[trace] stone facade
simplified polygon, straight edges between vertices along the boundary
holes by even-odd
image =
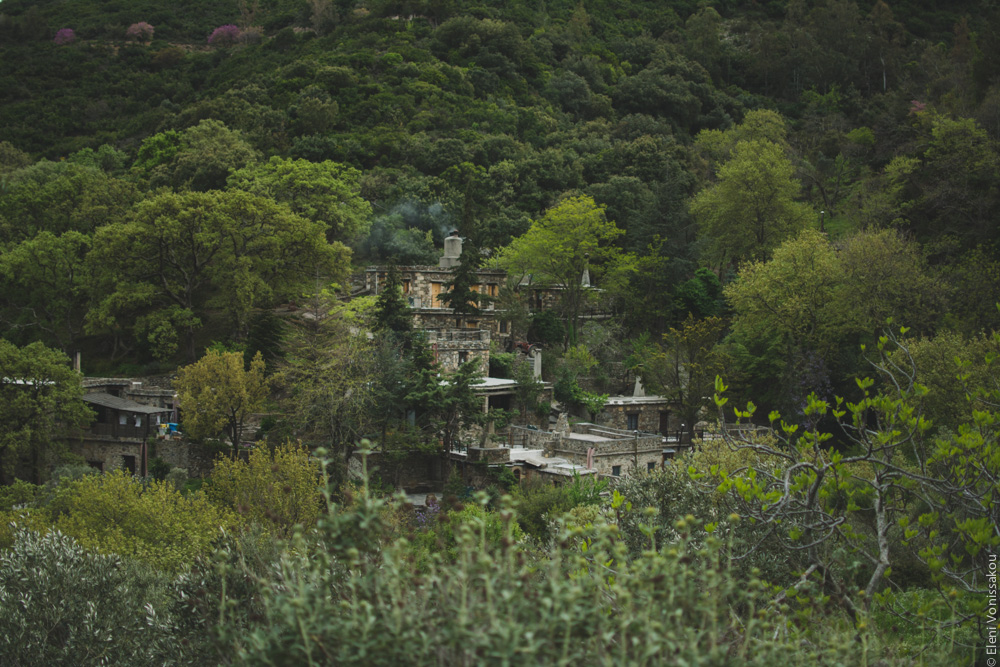
[[[617,429],[630,431],[637,430],[642,432],[664,434],[678,430],[680,422],[670,411],[671,403],[668,399],[657,396],[650,397],[610,397],[599,416],[599,423]]]
[[[510,449],[502,447],[481,448],[475,447],[468,447],[468,459],[471,463],[480,461],[492,464],[506,463],[510,461]]]
[[[491,335],[490,330],[480,329],[455,329],[425,329],[427,340],[437,361],[444,371],[454,371],[461,364],[474,359],[479,359],[479,369],[484,375],[488,373]]]
[[[442,294],[447,292],[446,283],[454,277],[451,269],[438,266],[416,265],[399,267],[404,296],[412,310],[417,328],[456,328],[456,318],[451,308],[447,308],[441,299]],[[465,316],[461,317],[461,328],[488,328],[497,336],[502,336],[506,333],[496,317],[497,312],[490,301],[481,307],[481,316],[477,318]],[[478,269],[479,282],[473,289],[487,297],[493,298],[497,297],[506,277],[506,271],[495,269]],[[371,266],[365,270],[364,292],[379,295],[388,275],[388,266]]]
[[[616,477],[631,473],[637,469],[643,471],[658,467],[663,463],[665,446],[663,437],[658,434],[641,433],[637,436],[632,432],[584,423],[572,425],[568,431],[537,431],[516,427],[511,428],[511,444],[529,449],[543,449],[545,456],[562,458],[571,463],[586,466],[597,471],[601,476]]]
[[[121,469],[126,469],[141,475],[144,467],[143,458],[145,457],[145,467],[154,458],[160,457],[172,467],[184,468],[190,477],[204,477],[210,473],[214,464],[214,452],[204,447],[192,444],[179,436],[152,439],[148,442],[135,438],[119,438],[103,437],[86,434],[79,439],[69,443],[72,452],[81,456],[92,466],[106,472]]]

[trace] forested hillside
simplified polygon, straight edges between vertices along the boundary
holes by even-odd
[[[970,336],[996,324],[996,132],[1000,130],[993,48],[995,15],[973,3],[857,3],[853,2],[689,3],[373,3],[359,7],[329,2],[181,3],[167,10],[153,3],[5,2],[0,20],[3,60],[0,111],[4,188],[0,204],[4,281],[2,317],[11,338],[20,343],[38,339],[69,352],[81,346],[99,357],[171,358],[188,332],[209,324],[236,288],[210,275],[182,295],[140,270],[152,251],[143,228],[162,206],[190,207],[207,197],[232,201],[237,190],[255,196],[229,206],[265,207],[294,199],[297,187],[330,193],[293,212],[328,232],[323,271],[342,281],[348,269],[341,243],[353,249],[353,265],[389,258],[403,263],[433,260],[443,231],[455,226],[479,248],[501,249],[568,193],[591,196],[625,234],[615,241],[635,262],[610,294],[627,337],[660,333],[685,319],[722,313],[735,318],[733,349],[758,360],[744,374],[763,388],[801,374],[804,358],[789,370],[789,345],[800,358],[817,356],[835,385],[857,370],[856,344],[875,335],[887,315],[929,337],[946,330]],[[851,305],[824,298],[824,314],[837,325],[810,325],[812,340],[751,336],[761,317],[733,299],[710,304],[692,280],[698,267],[708,267],[727,285],[750,260],[762,262],[805,227],[824,230],[832,248],[850,247],[824,289],[849,293]],[[295,293],[298,280],[315,268],[306,267],[238,299],[249,308],[208,337],[243,340],[252,311]],[[139,282],[149,289],[143,298],[110,298]],[[743,296],[746,304],[766,297],[764,281]],[[874,256],[869,236],[878,235],[882,256]],[[128,36],[130,26],[141,22],[150,30]],[[796,312],[776,316],[794,329]]]
[[[264,430],[330,450],[332,483],[305,501],[307,518],[253,533],[288,508],[278,502],[251,521],[245,498],[220,492],[181,511],[169,485],[156,486],[159,501],[210,528],[165,566],[141,538],[96,536],[80,508],[126,482],[63,479],[0,496],[0,514],[29,511],[28,526],[58,527],[81,544],[30,534],[0,556],[11,573],[38,553],[64,553],[98,578],[109,565],[86,549],[128,556],[156,570],[119,572],[124,585],[155,588],[166,622],[148,622],[145,660],[183,636],[192,662],[228,655],[268,664],[290,644],[318,661],[366,661],[357,635],[302,616],[303,599],[354,626],[388,586],[411,618],[439,605],[469,605],[436,656],[444,664],[526,659],[657,662],[689,654],[765,664],[792,647],[817,665],[869,650],[899,665],[933,645],[936,659],[959,659],[984,641],[983,576],[1000,540],[997,459],[1000,261],[1000,12],[993,3],[865,0],[412,0],[1,0],[0,5],[0,360],[0,380],[30,367],[9,396],[56,376],[65,356],[82,351],[86,375],[154,375],[235,350],[267,380],[257,390],[282,417]],[[532,311],[512,281],[494,302],[515,342],[542,343],[555,402],[584,413],[642,381],[648,391],[670,397],[685,422],[741,420],[774,429],[682,466],[621,485],[611,507],[592,489],[517,491],[529,542],[498,496],[448,510],[429,533],[371,492],[342,488],[345,461],[363,435],[400,450],[448,448],[460,426],[484,422],[466,367],[445,390],[402,305],[390,295],[347,302],[353,275],[369,264],[437,264],[444,236],[455,228],[466,241],[465,263],[547,278],[564,290],[559,308]],[[39,456],[54,421],[82,423],[72,391],[44,409],[0,406],[0,477],[29,468],[44,483]],[[495,566],[504,588],[565,577],[573,586],[542,594],[553,617],[544,645],[514,656],[502,633],[477,635],[504,608],[512,635],[524,636],[535,606],[529,597],[495,599],[487,573]],[[666,578],[718,593],[728,610],[691,603],[700,635],[636,606],[633,593],[666,605],[664,591],[639,584]],[[413,663],[431,662],[434,619],[410,626],[380,606],[381,633],[414,643]],[[457,271],[448,300],[463,315],[474,279]],[[494,372],[514,378],[525,372],[510,349],[494,349]],[[614,600],[622,626],[573,604]],[[210,640],[180,619],[221,615]],[[919,627],[895,645],[888,629],[919,614]],[[529,391],[521,399],[520,415],[548,410]],[[472,599],[446,582],[487,581]],[[207,535],[221,522],[237,534],[214,544]],[[655,627],[669,628],[673,649],[655,643]],[[585,269],[596,289],[570,289]],[[575,644],[588,626],[607,639]],[[292,325],[274,313],[314,314]],[[789,622],[755,621],[762,608]],[[302,480],[318,475],[302,453]],[[807,632],[813,622],[831,630],[828,638]],[[742,547],[751,554],[736,565],[727,560]],[[4,526],[0,549],[17,541]]]

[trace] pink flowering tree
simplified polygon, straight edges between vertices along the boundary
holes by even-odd
[[[69,28],[63,28],[58,31],[55,36],[54,41],[55,45],[65,45],[73,43],[75,40],[75,34],[73,30]]]
[[[228,46],[237,43],[241,35],[241,31],[236,25],[230,24],[226,24],[215,29],[208,38],[208,43],[217,46]]]
[[[146,42],[150,41],[153,37],[154,33],[154,27],[150,24],[146,22],[139,22],[131,25],[126,32],[126,37],[131,40]]]

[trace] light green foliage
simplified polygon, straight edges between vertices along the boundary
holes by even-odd
[[[135,559],[162,570],[177,571],[191,564],[197,556],[207,553],[212,544],[234,520],[229,512],[215,506],[202,494],[183,495],[167,482],[154,481],[147,486],[119,470],[102,475],[89,476],[62,484],[48,509],[53,518],[53,528],[76,539],[84,548]]]
[[[968,392],[976,393],[988,389],[991,383],[990,368],[986,361],[988,354],[997,352],[996,342],[991,337],[979,336],[968,338],[952,332],[942,332],[931,338],[908,340],[906,346],[907,354],[899,351],[891,357],[894,362],[904,364],[908,353],[915,364],[917,376],[928,389],[927,393],[918,399],[923,413],[931,422],[935,429],[944,428],[955,432],[960,424],[972,422],[973,410],[983,407],[976,402],[969,400]]]
[[[985,593],[988,552],[1000,546],[1000,505],[997,501],[998,392],[991,375],[986,384],[967,390],[976,407],[971,422],[959,425],[956,432],[929,438],[931,425],[920,411],[921,399],[930,392],[919,380],[918,368],[900,338],[906,331],[885,333],[879,340],[873,364],[887,381],[885,391],[874,392],[872,379],[858,379],[859,401],[824,401],[809,395],[802,423],[787,422],[777,411],[768,415],[773,441],[755,441],[739,435],[726,437],[728,444],[766,458],[764,465],[752,462],[735,471],[712,467],[711,474],[742,515],[768,526],[770,538],[799,553],[811,570],[823,569],[831,592],[851,586],[850,578],[866,579],[863,602],[866,608],[892,575],[893,566],[900,561],[899,539],[926,564],[922,583],[936,587],[949,607],[963,591],[974,596]],[[948,623],[980,624],[984,610],[970,603],[963,612],[950,614]],[[833,448],[834,432],[817,426],[827,416],[838,425],[837,434],[849,447]],[[751,419],[757,409],[752,405],[734,411],[738,420]],[[720,408],[726,403],[724,382],[716,382],[716,401]],[[984,361],[989,368],[997,362],[997,355],[991,351]],[[859,562],[851,567],[840,546]],[[861,612],[850,602],[845,605],[856,616]],[[967,382],[970,376],[960,372],[960,381]]]
[[[369,297],[364,305],[355,300],[346,305],[324,298],[317,298],[318,319],[303,322],[292,330],[287,353],[277,383],[289,389],[282,403],[286,421],[295,436],[311,446],[319,446],[346,455],[362,437],[373,429],[377,408],[394,409],[393,405],[382,405],[376,398],[378,385],[389,372],[395,357],[380,355],[378,344],[368,338],[368,321],[380,315],[372,313],[374,297]],[[379,295],[380,303],[386,291]]]
[[[314,524],[319,514],[321,503],[319,462],[311,457],[307,449],[289,441],[271,451],[265,446],[258,446],[251,451],[248,460],[218,457],[205,490],[211,500],[241,515],[245,522],[265,525],[280,535],[287,537],[296,526],[308,528]]]
[[[580,395],[581,402],[586,409],[592,421],[597,419],[599,415],[603,410],[610,395],[604,394],[582,391]]]
[[[41,472],[39,464],[43,462],[45,449],[52,447],[58,438],[68,431],[88,424],[93,414],[81,400],[83,391],[78,374],[70,368],[69,359],[63,354],[40,343],[33,343],[20,348],[0,338],[0,481],[6,482],[17,457],[27,454],[32,462],[32,473],[40,483]]]
[[[857,309],[859,305],[846,290],[845,273],[840,257],[824,236],[812,229],[778,246],[769,262],[757,261],[743,267],[737,280],[727,286],[724,293],[736,313],[733,323],[734,332],[765,332],[777,335],[787,343],[806,345],[815,350],[829,351],[841,341],[844,336],[859,329]]]
[[[227,352],[209,349],[204,357],[197,362],[178,370],[175,386],[184,413],[183,428],[192,437],[198,439],[211,438],[225,433],[233,447],[241,445],[248,416],[261,410],[267,397],[270,381],[265,373],[265,365],[259,351],[250,364],[249,369],[245,369],[243,353],[237,352]]]
[[[9,485],[0,486],[0,511],[7,512],[11,510],[16,506],[32,505],[39,496],[43,487],[18,479]]]
[[[602,207],[597,206],[590,197],[569,197],[547,211],[543,217],[534,221],[528,232],[517,238],[503,250],[499,263],[510,273],[525,276],[531,274],[533,284],[560,287],[561,313],[568,326],[566,345],[575,343],[579,315],[590,293],[589,289],[581,285],[584,269],[589,267],[592,278],[600,275],[621,255],[620,250],[609,244],[624,232],[611,221],[607,220]]]
[[[295,160],[272,157],[268,162],[244,168],[232,174],[229,179],[229,186],[243,190],[287,204],[295,214],[312,221],[324,223],[328,240],[351,244],[365,236],[370,226],[371,205],[360,197],[360,172],[348,166],[330,161],[315,163],[304,160]]]
[[[697,194],[691,202],[691,212],[709,243],[711,260],[719,266],[766,258],[780,243],[801,231],[812,218],[812,213],[806,205],[796,202],[801,187],[794,177],[794,170],[781,145],[765,140],[744,140],[735,144],[732,157],[718,168],[718,181]]]
[[[607,481],[600,481],[590,477],[574,476],[572,483],[554,485],[537,478],[522,482],[512,493],[518,524],[525,532],[544,546],[549,545],[549,540],[557,534],[558,528],[556,521],[567,512],[578,507],[599,507],[604,502],[600,495],[608,486]]]
[[[825,664],[852,660],[859,648],[848,638],[858,633],[867,651],[896,665],[871,630],[833,619],[818,611],[823,602],[809,585],[802,586],[792,614],[760,579],[738,579],[726,560],[724,539],[702,533],[705,527],[692,515],[675,522],[676,540],[663,548],[652,539],[641,555],[630,559],[618,526],[594,512],[578,513],[569,527],[561,528],[547,557],[535,560],[516,539],[516,514],[504,505],[495,531],[480,509],[464,509],[453,526],[454,552],[449,558],[422,558],[410,540],[386,534],[385,501],[370,497],[365,487],[352,508],[331,507],[330,520],[319,527],[325,543],[351,546],[306,555],[304,538],[278,564],[282,584],[263,596],[262,619],[248,627],[239,624],[240,600],[235,600],[222,633],[231,643],[231,655],[243,664],[270,664],[293,654],[307,661],[373,665],[482,662],[550,664],[584,663],[601,665],[652,664],[681,660],[690,665],[738,664],[767,665],[790,660]],[[649,512],[622,502],[617,512],[649,518]]]
[[[720,166],[732,157],[739,143],[751,141],[766,142],[782,147],[787,147],[787,128],[783,117],[775,111],[764,109],[748,111],[741,123],[726,130],[704,130],[698,133],[695,140],[696,148],[712,163]]]
[[[895,231],[886,229],[861,232],[845,240],[837,256],[845,274],[845,288],[858,311],[862,326],[869,334],[878,331],[888,319],[911,325],[915,334],[932,330],[945,307],[947,293],[937,276],[932,274],[918,244]]]
[[[458,558],[460,551],[460,542],[462,535],[471,531],[482,539],[487,548],[495,550],[522,540],[525,534],[517,522],[509,516],[509,510],[505,513],[490,511],[475,500],[471,500],[460,508],[441,515],[434,526],[416,537],[415,547],[426,548],[434,558],[439,558],[447,562],[453,562]]]
[[[990,340],[983,345],[985,349],[982,360],[958,358],[959,377],[971,407],[971,419],[958,425],[954,433],[945,433],[936,438],[926,452],[916,451],[921,468],[934,470],[934,477],[917,487],[920,499],[919,512],[899,522],[909,543],[920,547],[919,556],[929,567],[936,585],[950,585],[980,596],[987,594],[989,559],[1000,547],[1000,499],[997,482],[1000,477],[1000,384],[997,380],[1000,363],[1000,333],[994,332]],[[973,610],[972,616],[982,617],[985,610],[980,607]]]
[[[36,532],[20,530],[10,548],[0,552],[0,661],[4,665],[131,665],[172,664],[178,653],[166,605],[166,580],[162,574],[122,559],[115,555],[99,555],[86,550],[74,539],[57,531],[42,535]]]

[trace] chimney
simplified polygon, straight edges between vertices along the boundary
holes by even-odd
[[[439,262],[439,268],[452,268],[459,265],[463,242],[457,230],[453,230],[444,241],[444,253]]]

